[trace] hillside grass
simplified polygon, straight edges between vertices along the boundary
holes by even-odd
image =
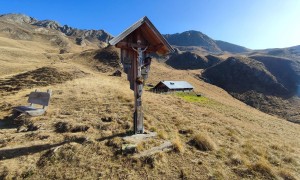
[[[197,94],[193,92],[176,92],[175,95],[179,97],[188,102],[194,102],[205,103],[209,103],[210,100],[207,98],[200,95],[201,96],[197,96]]]
[[[300,179],[300,127],[284,120],[268,115],[248,106],[233,98],[225,91],[215,86],[206,83],[196,78],[197,71],[183,71],[175,70],[154,61],[152,65],[148,82],[154,84],[167,79],[188,81],[195,87],[195,91],[204,96],[196,97],[192,94],[178,93],[174,94],[160,94],[144,91],[143,96],[144,119],[145,129],[158,132],[158,137],[139,145],[138,150],[143,151],[159,145],[166,140],[172,141],[174,150],[170,152],[164,152],[137,159],[130,155],[124,155],[120,150],[124,142],[121,137],[129,134],[133,127],[132,116],[134,106],[133,95],[125,76],[119,77],[110,76],[111,72],[104,73],[98,71],[89,64],[89,57],[78,56],[73,54],[65,55],[63,60],[48,62],[40,59],[40,54],[32,57],[32,67],[26,66],[21,66],[17,63],[8,65],[17,71],[6,72],[0,78],[6,78],[41,67],[50,67],[71,74],[76,70],[84,72],[85,76],[75,77],[70,80],[44,86],[27,87],[12,94],[8,93],[0,97],[0,122],[6,122],[5,126],[0,126],[0,179],[149,179],[153,178],[182,179],[276,179],[284,178]],[[43,116],[31,118],[25,116],[19,117],[19,121],[27,122],[21,128],[27,128],[31,124],[40,128],[34,131],[18,132],[10,117],[12,107],[26,104],[28,94],[36,88],[43,91],[52,89],[53,94],[47,113]],[[14,62],[14,58],[0,53],[0,59],[7,58],[7,62]],[[52,54],[50,60],[58,55]],[[10,50],[9,54],[14,54],[14,50]]]

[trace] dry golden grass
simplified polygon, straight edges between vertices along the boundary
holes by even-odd
[[[261,158],[259,161],[254,164],[250,165],[249,168],[250,171],[254,171],[261,174],[265,179],[274,179],[275,177],[274,171],[273,170],[271,164],[268,163],[265,159]]]
[[[168,137],[165,131],[161,130],[160,129],[157,133],[158,137],[162,139],[167,139]]]
[[[121,137],[129,133],[132,127],[133,95],[125,76],[120,78],[109,76],[111,72],[100,73],[83,57],[75,54],[63,55],[47,52],[53,50],[51,45],[40,43],[31,44],[32,48],[22,48],[24,42],[0,38],[0,62],[6,63],[4,68],[0,70],[0,78],[7,77],[41,67],[52,67],[62,72],[67,72],[71,74],[76,70],[82,71],[87,75],[57,84],[40,87],[25,88],[15,93],[0,97],[0,123],[5,122],[8,126],[0,128],[0,178],[56,179],[147,179],[151,178],[180,179],[262,179],[266,177],[290,179],[300,179],[300,127],[284,120],[263,113],[240,102],[221,89],[195,78],[198,71],[181,71],[172,69],[155,61],[151,67],[149,83],[155,84],[161,80],[187,80],[195,87],[195,91],[203,94],[206,100],[198,102],[190,102],[175,95],[169,95],[155,94],[147,91],[143,93],[145,123],[149,129],[158,132],[159,137],[148,143],[139,145],[142,151],[158,145],[165,139],[173,141],[173,145],[180,153],[173,152],[157,154],[147,158],[138,160],[131,159],[131,155],[122,155],[119,151],[122,142]],[[37,130],[17,133],[17,127],[11,125],[11,119],[7,118],[13,106],[26,104],[26,95],[37,88],[43,91],[52,88],[53,94],[46,116],[30,118],[30,122],[41,127]],[[202,146],[213,151],[199,151],[189,143],[192,138]],[[61,122],[67,123],[66,133],[58,133],[55,126]],[[78,130],[72,132],[72,128],[79,126]],[[89,127],[87,131],[82,131],[83,127]]]
[[[295,176],[289,171],[285,170],[280,170],[279,172],[279,176],[285,180],[296,180]]]
[[[207,134],[201,133],[196,134],[191,140],[190,143],[198,149],[202,151],[211,151],[216,150],[216,145]]]
[[[180,138],[177,136],[176,138],[172,140],[173,147],[175,151],[180,153],[184,153],[185,149],[184,145]]]

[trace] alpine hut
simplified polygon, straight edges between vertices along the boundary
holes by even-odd
[[[176,91],[189,92],[193,90],[194,88],[191,84],[185,81],[160,81],[153,89],[158,92],[169,92]]]

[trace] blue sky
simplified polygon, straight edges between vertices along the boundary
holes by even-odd
[[[41,20],[50,19],[60,22],[62,25],[67,24],[74,27],[86,29],[104,29],[113,35],[117,35],[140,18],[147,15],[161,33],[166,34],[181,32],[189,30],[198,30],[217,40],[221,40],[233,43],[254,49],[273,48],[277,47],[279,48],[300,45],[300,0],[105,0],[6,0],[0,0],[0,14],[9,13],[23,13]]]

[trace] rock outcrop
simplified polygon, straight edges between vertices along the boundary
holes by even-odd
[[[31,17],[21,14],[6,14],[0,16],[0,20],[12,23],[17,23],[23,25],[30,25],[58,31],[71,38],[76,40],[81,38],[80,42],[75,42],[79,45],[84,46],[86,42],[84,41],[89,41],[93,43],[99,44],[97,45],[103,47],[102,43],[108,43],[109,40],[112,39],[112,35],[111,35],[103,30],[83,30],[71,27],[67,25],[62,26],[62,25],[55,21],[51,20],[45,20],[39,21]]]
[[[6,21],[15,23],[24,24],[22,23],[31,24],[36,23],[37,21],[36,19],[23,14],[3,14],[5,15],[0,15],[0,19]]]

